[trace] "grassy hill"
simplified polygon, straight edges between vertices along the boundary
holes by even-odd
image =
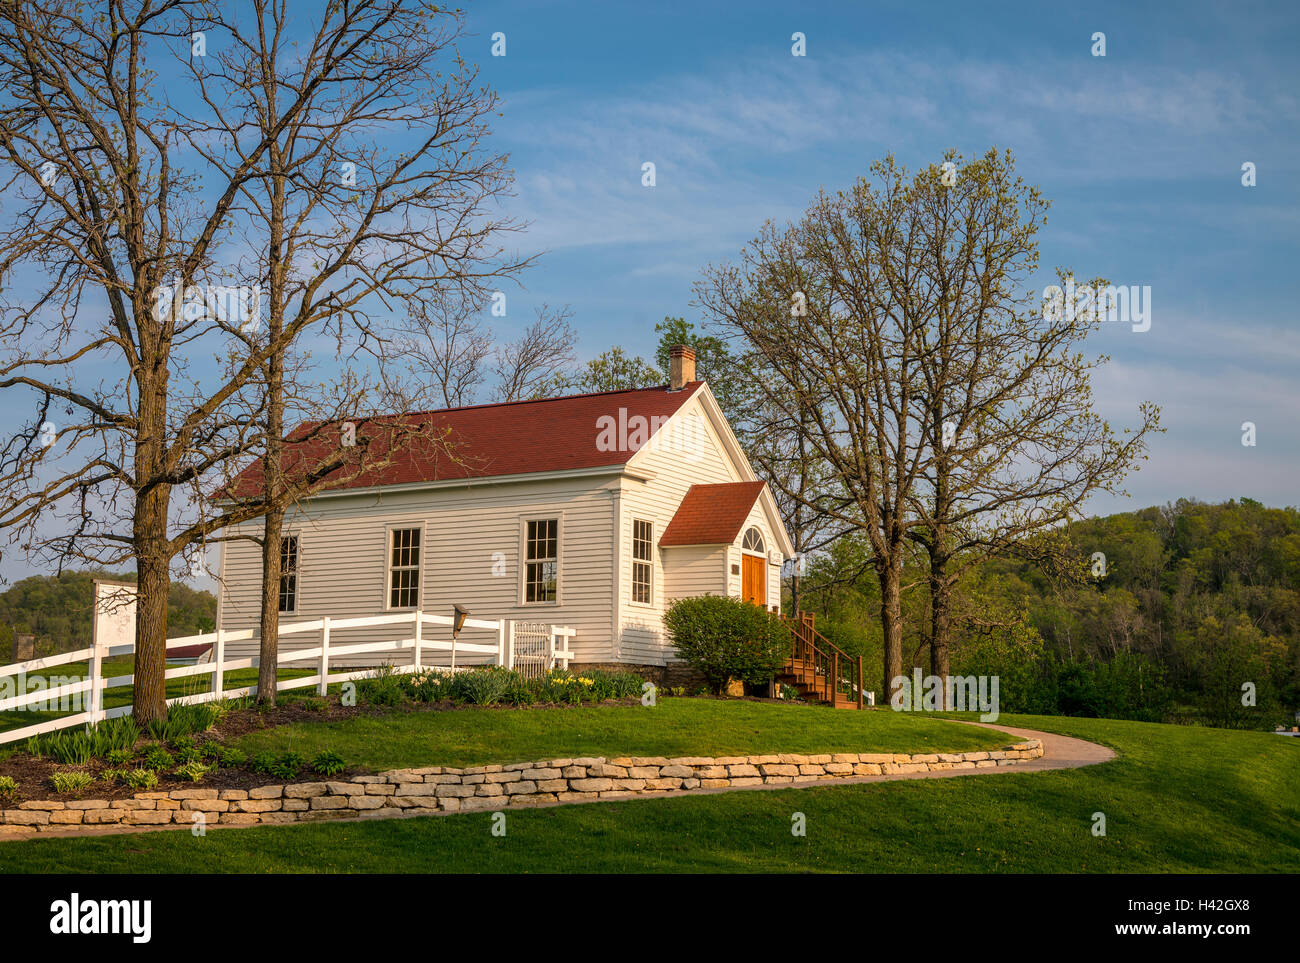
[[[1081,769],[770,791],[736,792],[668,799],[614,802],[510,812],[508,837],[492,837],[490,812],[409,819],[210,831],[202,846],[187,831],[0,843],[7,871],[91,873],[338,872],[719,872],[1300,873],[1300,740],[1259,733],[1125,721],[1009,716],[1000,722],[1066,734],[1110,745],[1120,754],[1110,762]],[[791,835],[793,812],[806,815],[807,836]],[[1106,835],[1094,835],[1095,813],[1105,814]]]

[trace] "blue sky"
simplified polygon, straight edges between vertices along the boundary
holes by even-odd
[[[1132,423],[1142,399],[1162,404],[1166,434],[1155,439],[1149,461],[1128,481],[1132,499],[1098,498],[1089,507],[1100,514],[1186,497],[1213,500],[1249,496],[1273,505],[1300,505],[1300,328],[1297,324],[1300,241],[1300,7],[1292,3],[873,3],[840,4],[491,2],[470,5],[464,53],[504,98],[491,146],[509,153],[518,184],[508,213],[531,223],[515,240],[521,254],[545,253],[509,297],[508,317],[489,319],[500,337],[514,337],[542,303],[571,306],[584,359],[617,344],[645,356],[654,350],[654,324],[668,314],[699,321],[690,290],[704,265],[734,257],[766,219],[796,219],[820,188],[843,189],[890,151],[911,169],[938,160],[949,147],[971,157],[993,146],[1014,151],[1020,174],[1054,202],[1041,238],[1042,275],[1029,286],[1041,291],[1056,267],[1152,289],[1152,328],[1141,333],[1113,324],[1097,335],[1093,348],[1113,359],[1096,380],[1099,406],[1117,427]],[[27,573],[19,554],[6,551],[0,573],[11,578]],[[1257,424],[1257,446],[1240,444],[1245,420]],[[657,186],[641,186],[642,163],[656,164]],[[1256,164],[1257,187],[1241,186],[1244,162]],[[495,32],[506,34],[506,56],[490,56]],[[790,55],[795,31],[806,36],[806,57]],[[1105,32],[1106,57],[1092,56],[1093,33]]]
[[[1097,499],[1093,511],[1125,510],[1185,496],[1211,500],[1248,495],[1276,505],[1300,505],[1300,387],[1298,154],[1300,15],[1293,4],[860,3],[801,5],[483,3],[469,8],[470,53],[505,100],[495,141],[510,153],[518,181],[513,212],[531,221],[522,249],[547,251],[497,327],[509,335],[541,303],[572,305],[586,358],[615,343],[642,354],[654,349],[653,325],[667,313],[698,321],[690,290],[703,264],[733,257],[765,219],[795,219],[820,187],[844,188],[888,151],[912,168],[935,160],[950,146],[969,156],[995,146],[1015,152],[1020,173],[1054,202],[1042,240],[1043,285],[1056,265],[1152,290],[1152,329],[1106,328],[1093,343],[1113,360],[1097,381],[1100,406],[1116,425],[1130,423],[1143,398],[1161,403],[1166,434],[1155,440],[1149,461],[1128,483],[1132,499]],[[657,186],[641,187],[643,162],[656,163]],[[1257,424],[1257,446],[1241,445],[1243,421]],[[1242,187],[1241,165],[1256,164],[1257,187]],[[506,56],[490,57],[491,35],[506,35]],[[807,56],[791,56],[791,34],[806,35]],[[1106,34],[1106,57],[1092,56],[1092,34]]]

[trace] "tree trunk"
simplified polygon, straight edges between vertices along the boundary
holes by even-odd
[[[279,594],[281,575],[281,546],[284,511],[275,507],[267,512],[264,522],[262,572],[263,580],[261,605],[258,685],[257,703],[273,707],[276,701],[278,650]]]
[[[879,576],[881,592],[881,619],[883,634],[883,672],[882,693],[884,703],[893,697],[894,680],[903,674],[902,659],[901,571],[900,560],[887,562]]]
[[[166,495],[155,490],[148,493],[138,502],[135,549],[137,569],[136,638],[133,692],[133,717],[142,728],[167,716],[165,681],[170,557],[165,547]]]
[[[260,622],[259,667],[257,703],[269,706],[275,706],[278,669],[279,592],[281,577],[281,544],[284,513],[281,477],[284,428],[284,378],[285,352],[281,350],[269,355],[266,364],[266,442],[263,457],[264,493],[268,509],[264,518],[261,615]],[[269,152],[273,176],[270,203],[270,241],[268,251],[269,306],[268,337],[274,342],[282,336],[284,321],[284,262],[282,256],[284,226],[285,184],[280,146],[277,142]]]
[[[170,485],[163,483],[149,484],[163,472],[167,418],[166,373],[146,370],[139,376],[138,431],[134,454],[136,493],[132,538],[137,572],[136,636],[133,676],[133,716],[141,727],[167,716],[165,671],[171,550],[168,540]],[[162,331],[149,331],[152,336],[163,337]]]
[[[952,614],[952,587],[946,575],[946,559],[932,556],[929,583],[931,607],[931,674],[945,680],[950,673],[950,645]],[[946,702],[950,690],[944,685],[945,710],[953,707]]]

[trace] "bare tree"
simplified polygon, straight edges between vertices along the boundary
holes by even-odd
[[[171,562],[191,546],[323,485],[358,453],[320,426],[311,430],[328,444],[311,448],[313,461],[269,482],[260,493],[182,518],[176,491],[220,472],[230,460],[272,450],[281,432],[270,417],[250,425],[245,395],[260,381],[273,392],[285,369],[275,360],[309,331],[349,330],[373,342],[372,321],[387,300],[410,297],[451,277],[472,279],[492,273],[492,239],[504,225],[475,204],[446,204],[450,197],[498,197],[510,180],[501,157],[482,159],[480,145],[493,100],[454,53],[462,19],[400,2],[332,0],[314,12],[318,28],[289,56],[283,4],[253,3],[230,15],[228,5],[186,0],[143,0],[90,11],[47,2],[0,5],[0,152],[13,172],[5,185],[22,206],[0,227],[0,283],[9,292],[20,272],[32,295],[0,305],[0,389],[34,400],[33,418],[0,447],[0,522],[33,553],[112,564],[134,558],[138,574],[135,713],[145,723],[166,715],[164,681],[167,599]],[[224,287],[242,252],[267,247],[268,316],[190,308],[192,292]],[[175,57],[203,111],[195,118],[170,107],[158,67]],[[270,237],[274,207],[256,205],[283,189],[282,235]],[[374,147],[375,133],[386,127],[407,138],[390,153]],[[205,352],[227,357],[217,372],[190,364]],[[229,59],[203,57],[204,46],[229,53]],[[290,188],[309,200],[289,206]],[[347,164],[357,180],[335,176]]]
[[[553,310],[546,304],[537,310],[537,318],[517,340],[499,346],[495,352],[495,373],[497,383],[493,400],[504,402],[533,399],[545,395],[559,383],[576,361],[576,335],[570,323],[571,313],[568,307]]]

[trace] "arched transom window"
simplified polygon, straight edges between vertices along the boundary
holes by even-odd
[[[744,551],[760,554],[764,554],[765,550],[764,542],[761,534],[757,528],[751,527],[745,532],[742,547]]]

